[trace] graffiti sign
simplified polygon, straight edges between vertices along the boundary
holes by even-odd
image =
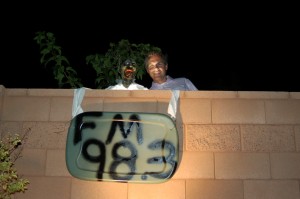
[[[85,180],[111,181],[145,183],[156,183],[163,182],[171,178],[174,174],[178,165],[178,152],[179,148],[178,135],[174,122],[167,115],[155,113],[108,112],[83,112],[72,119],[68,132],[66,150],[66,159],[67,167],[72,176]]]

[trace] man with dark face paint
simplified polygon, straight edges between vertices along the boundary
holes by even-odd
[[[122,65],[119,72],[120,72],[121,76],[122,79],[117,84],[113,86],[109,86],[106,90],[147,90],[149,89],[145,87],[136,83],[135,84],[136,67],[136,63],[134,60],[128,59],[122,64]]]

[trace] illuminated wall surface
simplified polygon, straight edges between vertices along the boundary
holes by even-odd
[[[236,91],[191,91],[181,92],[175,122],[166,115],[172,93],[168,91],[125,91],[87,90],[81,104],[84,112],[73,117],[72,110],[74,89],[10,89],[0,86],[0,132],[2,138],[5,134],[28,133],[26,141],[23,145],[22,157],[14,163],[21,177],[29,179],[30,183],[26,192],[15,195],[13,199],[142,199],[220,199],[300,199],[300,92],[258,92]]]
[[[172,120],[168,116],[161,114],[139,113],[117,112],[85,112],[76,116],[71,122],[68,133],[66,153],[66,159],[68,168],[71,174],[79,179],[92,180],[114,181],[152,183],[156,183],[163,182],[170,178],[174,173],[178,164],[179,151],[178,136],[175,125]]]

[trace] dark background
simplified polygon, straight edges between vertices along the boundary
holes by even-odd
[[[169,56],[169,67],[168,74],[172,77],[188,77],[199,90],[268,91],[300,91],[299,64],[299,22],[296,11],[292,11],[295,5],[227,5],[213,5],[209,7],[198,5],[178,5],[177,9],[149,2],[136,9],[137,4],[130,4],[113,2],[112,5],[84,4],[62,6],[53,2],[46,2],[49,4],[41,5],[18,4],[2,8],[1,25],[1,66],[0,83],[7,88],[58,88],[51,72],[46,70],[40,63],[40,52],[37,44],[33,39],[37,31],[46,31],[54,33],[58,45],[62,47],[62,54],[67,57],[71,65],[79,72],[79,76],[84,80],[84,87],[94,88],[95,73],[91,67],[85,64],[86,56],[107,51],[111,42],[116,43],[122,39],[127,39],[132,43],[149,43],[162,49]],[[151,80],[146,73],[140,83],[150,88]]]

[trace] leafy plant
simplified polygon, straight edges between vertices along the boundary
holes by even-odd
[[[114,43],[110,43],[110,47],[105,54],[98,54],[90,55],[86,56],[86,64],[92,66],[96,73],[95,88],[99,88],[101,89],[116,84],[117,80],[121,78],[119,72],[121,65],[125,60],[129,58],[134,60],[137,64],[137,70],[136,79],[142,80],[143,75],[145,74],[144,63],[144,59],[147,53],[151,51],[155,51],[159,52],[162,50],[160,48],[153,46],[149,44],[131,44],[127,39],[123,39],[116,44]],[[37,32],[34,39],[40,46],[42,56],[40,61],[47,67],[51,62],[53,65],[53,73],[55,78],[58,82],[59,87],[68,86],[72,88],[82,87],[83,85],[81,79],[77,77],[77,73],[74,68],[69,65],[69,62],[65,56],[62,56],[61,47],[55,44],[55,38],[53,33],[47,32]]]
[[[23,139],[21,139],[17,133],[15,136],[13,136],[9,134],[9,135],[2,139],[1,138],[0,145],[0,198],[3,199],[11,199],[12,195],[18,192],[25,192],[26,189],[27,191],[27,186],[30,182],[26,179],[21,178],[18,174],[16,168],[14,168],[14,163],[20,156],[21,150],[20,146],[22,143]]]
[[[153,46],[149,44],[132,44],[127,40],[123,39],[116,44],[114,43],[110,43],[110,48],[105,55],[98,54],[86,56],[86,63],[91,64],[95,71],[96,71],[97,77],[95,81],[96,85],[98,85],[98,88],[105,88],[116,83],[116,80],[121,79],[119,71],[121,65],[125,60],[129,58],[135,60],[137,65],[137,69],[136,78],[142,80],[143,75],[145,74],[144,61],[145,56],[151,51],[161,51],[161,49],[157,47]]]
[[[45,32],[37,32],[35,37],[34,40],[36,40],[37,44],[39,44],[41,56],[40,62],[47,68],[50,64],[53,68],[53,74],[58,83],[58,87],[60,88],[65,86],[69,86],[73,88],[79,87],[83,86],[80,79],[77,77],[77,73],[70,65],[68,59],[64,56],[62,54],[61,47],[55,44],[56,39],[53,33],[43,31]]]

